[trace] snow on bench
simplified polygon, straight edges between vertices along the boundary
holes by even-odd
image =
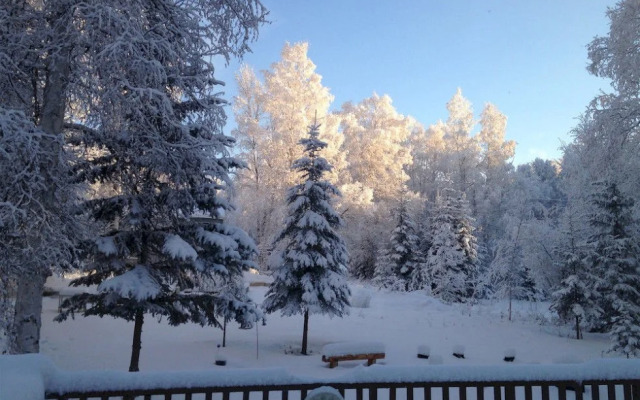
[[[385,358],[385,347],[383,343],[379,342],[339,342],[325,345],[322,350],[322,362],[329,362],[329,368],[333,368],[338,365],[338,361],[367,360],[367,365],[369,366],[375,363],[377,359],[381,359]]]

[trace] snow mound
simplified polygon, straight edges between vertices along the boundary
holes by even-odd
[[[321,386],[309,392],[305,400],[343,400],[342,396],[338,390],[332,387],[328,386]]]
[[[354,341],[352,342],[341,342],[328,344],[323,347],[322,351],[322,355],[328,357],[355,354],[360,354],[385,353],[385,347],[383,343],[379,342],[358,342]]]
[[[418,354],[426,356],[429,356],[431,352],[430,346],[426,345],[419,345],[417,351]]]
[[[57,369],[47,357],[37,354],[28,354],[26,355],[4,355],[0,356],[0,399],[5,400],[42,400],[45,389],[51,381],[53,376],[57,373]]]

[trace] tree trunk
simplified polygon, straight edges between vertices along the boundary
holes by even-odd
[[[131,359],[129,368],[129,372],[139,372],[139,362],[141,347],[141,338],[144,315],[142,309],[137,309],[135,317],[134,330]]]
[[[309,315],[308,310],[305,310],[304,315],[303,337],[302,342],[302,347],[301,354],[306,355],[307,355],[307,343],[308,329],[308,325]]]
[[[46,278],[50,273],[36,269],[33,273],[23,275],[19,277],[16,298],[13,330],[16,334],[15,343],[15,348],[11,352],[19,354],[39,352],[39,343],[41,323],[42,303],[42,295]]]
[[[512,319],[512,288],[510,285],[509,290],[509,296],[508,302],[509,300],[508,315],[508,320],[511,321]]]
[[[580,317],[576,315],[575,317],[575,321],[576,325],[575,324],[576,334],[576,339],[581,339],[580,324]]]
[[[227,317],[224,318],[223,329],[223,336],[222,347],[226,347],[226,339],[227,321]]]
[[[11,354],[15,352],[16,346],[15,341],[16,339],[14,319],[15,315],[15,303],[16,287],[17,281],[10,276],[9,273],[0,268],[0,354]]]
[[[47,62],[46,79],[43,91],[43,97],[41,113],[40,126],[43,131],[49,134],[56,135],[61,135],[63,131],[64,120],[67,100],[67,90],[71,67],[70,60],[71,48],[65,45],[60,51],[53,54]]]
[[[50,274],[49,266],[37,266],[38,260],[34,260],[33,265],[25,267],[30,271],[18,277],[18,284],[16,297],[14,325],[16,353],[39,353],[39,346],[42,305],[42,295],[46,279]],[[55,52],[47,61],[46,80],[43,92],[40,126],[44,132],[53,135],[62,135],[66,102],[66,94],[70,72],[70,54],[72,49],[68,46],[64,46],[59,52]],[[43,199],[43,204],[49,207],[54,207],[57,202],[55,188],[50,188]],[[48,140],[43,143],[54,155],[65,151],[55,140]],[[65,17],[69,19],[69,15],[57,16],[58,19]],[[59,27],[63,28],[65,24],[59,23]]]

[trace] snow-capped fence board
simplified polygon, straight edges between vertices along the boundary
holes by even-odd
[[[55,399],[62,400],[75,399],[84,400],[96,398],[103,399],[156,399],[175,400],[179,399],[232,400],[241,398],[245,400],[304,400],[309,392],[322,386],[330,386],[337,390],[345,400],[636,400],[640,398],[640,379],[634,380],[598,381],[582,382],[578,381],[512,382],[422,382],[362,383],[329,383],[325,382],[281,385],[192,388],[194,387],[106,391],[93,391],[58,393],[48,393],[45,399]]]
[[[0,399],[43,399],[42,393],[38,396],[25,396],[25,389],[44,390],[46,399],[89,399],[238,400],[304,400],[308,392],[322,386],[334,387],[346,400],[640,400],[640,360],[597,360],[581,364],[547,365],[445,366],[441,365],[409,367],[375,366],[368,368],[355,368],[346,374],[328,379],[296,377],[283,369],[263,369],[214,370],[183,372],[144,372],[132,373],[111,371],[71,372],[59,371],[47,358],[36,355],[21,356],[0,356]],[[31,383],[24,384],[27,377]]]

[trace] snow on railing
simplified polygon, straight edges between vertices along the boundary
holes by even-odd
[[[94,371],[72,372],[58,370],[48,358],[38,355],[0,356],[0,399],[42,400],[45,392],[48,399],[120,398],[137,396],[146,399],[158,394],[164,399],[213,399],[214,394],[223,400],[230,400],[230,395],[242,394],[242,399],[283,400],[304,399],[309,390],[322,386],[332,386],[344,396],[358,400],[421,400],[450,399],[471,400],[485,398],[485,388],[491,388],[487,394],[489,398],[504,400],[517,399],[570,400],[567,396],[567,390],[584,388],[571,393],[570,398],[601,400],[635,400],[640,399],[640,360],[607,359],[590,361],[581,364],[474,366],[452,366],[434,365],[415,367],[384,366],[357,367],[340,376],[327,379],[294,376],[282,368],[262,369],[222,369],[185,372],[148,372]],[[436,396],[431,399],[432,388]]]

